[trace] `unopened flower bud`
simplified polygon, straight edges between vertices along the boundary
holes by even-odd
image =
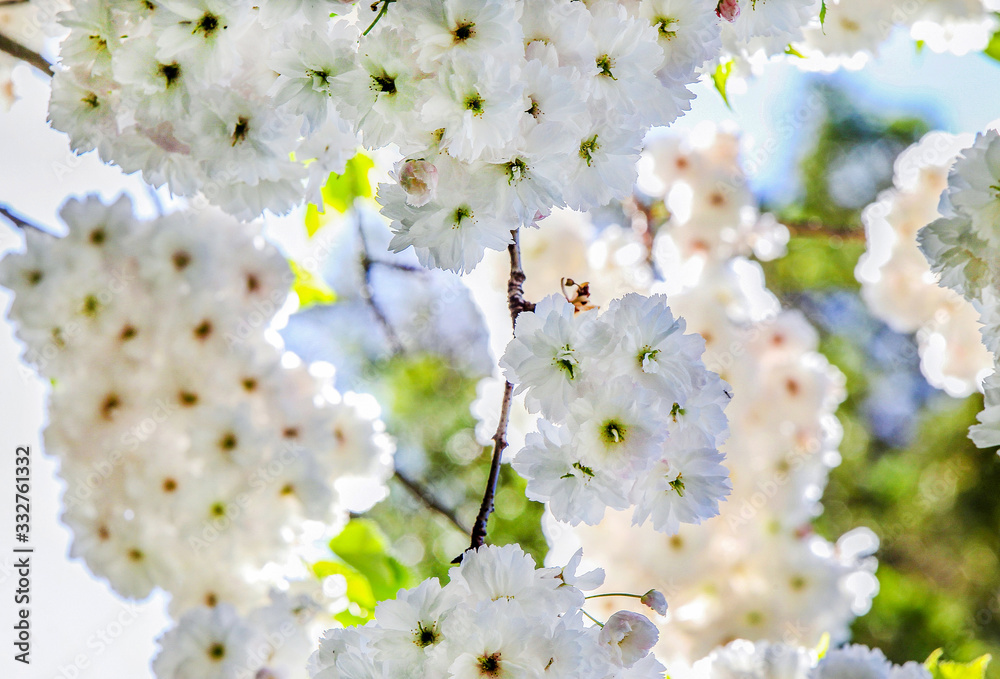
[[[436,167],[430,162],[423,160],[406,160],[399,172],[399,183],[407,195],[406,202],[413,207],[420,207],[428,203],[435,198],[438,179],[438,172]]]
[[[650,608],[660,615],[665,615],[668,607],[668,605],[664,595],[659,590],[651,589],[640,598],[641,603],[642,603]]]
[[[716,12],[717,16],[726,20],[731,23],[734,22],[740,13],[740,8],[738,0],[720,0],[717,5]]]
[[[599,640],[602,645],[606,645],[612,661],[617,665],[628,668],[647,655],[658,640],[658,632],[656,627],[643,615],[627,611],[620,611],[611,616],[599,634]]]

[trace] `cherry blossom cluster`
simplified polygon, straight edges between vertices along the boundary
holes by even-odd
[[[912,39],[920,42],[934,52],[945,52],[961,55],[985,49],[992,35],[1000,26],[995,13],[1000,7],[996,0],[940,0],[896,2],[885,0],[866,2],[859,0],[827,0],[825,20],[822,24],[815,19],[804,29],[802,42],[793,41],[796,51],[807,58],[792,56],[792,60],[806,70],[833,70],[839,67],[862,68],[899,26],[908,30]]]
[[[629,193],[643,133],[652,125],[666,125],[688,108],[696,70],[719,52],[719,20],[712,0],[617,2],[424,0],[392,4],[368,34],[362,35],[371,11],[345,3],[203,0],[132,3],[85,0],[61,17],[69,32],[61,47],[62,70],[55,77],[49,115],[54,125],[70,135],[75,151],[97,149],[103,158],[184,196],[203,191],[208,200],[245,219],[267,210],[286,212],[308,194],[312,199],[330,171],[340,171],[360,140],[369,149],[394,144],[405,157],[379,198],[396,231],[393,248],[413,246],[427,265],[463,272],[475,267],[485,248],[504,249],[511,230],[564,203],[583,210]],[[328,11],[339,8],[347,14],[331,17]]]
[[[662,271],[671,273],[669,283],[673,289],[686,289],[700,282],[702,269],[711,262],[752,255],[761,260],[770,260],[783,255],[789,231],[769,213],[760,213],[741,166],[739,135],[731,130],[703,124],[684,136],[663,134],[648,140],[641,159],[638,187],[649,200],[662,204],[668,216],[667,221],[654,235],[652,251],[656,266]],[[640,218],[649,221],[648,215],[636,214]]]
[[[871,679],[931,679],[931,674],[922,664],[912,661],[899,665],[890,662],[880,650],[860,645],[851,645],[829,650],[820,657],[815,650],[782,643],[752,642],[740,639],[715,650],[708,656],[694,664],[689,672],[682,673],[683,679],[725,679],[736,676],[752,679],[855,679],[862,676]]]
[[[250,229],[220,214],[185,212],[147,221],[134,219],[130,202],[125,196],[108,206],[93,197],[68,202],[60,214],[70,229],[63,239],[26,230],[27,252],[11,254],[0,263],[0,283],[16,293],[8,314],[26,348],[24,359],[52,382],[44,440],[47,453],[58,457],[65,486],[63,519],[74,533],[72,552],[123,596],[142,598],[157,586],[171,593],[175,613],[199,603],[249,603],[268,589],[260,570],[267,564],[295,559],[295,550],[316,537],[318,521],[332,531],[360,501],[358,489],[369,489],[368,505],[385,493],[384,481],[391,472],[391,446],[371,408],[361,397],[327,388],[289,355],[284,356],[267,328],[287,298],[292,276],[283,257]]]
[[[478,679],[482,677],[543,676],[588,679],[624,678],[637,679],[661,677],[664,668],[649,651],[657,640],[656,627],[644,616],[626,611],[617,612],[601,626],[583,624],[584,590],[600,583],[603,573],[596,571],[577,576],[580,553],[564,568],[536,568],[534,560],[514,544],[502,547],[488,546],[466,552],[460,565],[450,569],[449,582],[443,586],[433,577],[412,589],[400,591],[395,600],[381,602],[375,610],[375,620],[366,626],[328,630],[310,663],[312,679],[364,679],[372,677],[443,677],[457,679]]]
[[[828,631],[836,644],[847,639],[849,622],[866,608],[878,584],[873,577],[875,538],[868,530],[855,530],[832,543],[814,534],[809,523],[822,510],[819,502],[830,468],[838,463],[841,428],[834,412],[844,396],[844,377],[818,352],[819,335],[801,313],[782,310],[779,301],[768,291],[759,266],[736,255],[777,256],[788,232],[767,215],[759,215],[754,197],[747,192],[734,136],[706,130],[681,143],[668,137],[650,142],[647,159],[640,166],[640,202],[651,196],[671,205],[666,211],[657,201],[638,209],[625,205],[625,223],[596,227],[589,215],[559,210],[522,236],[523,267],[532,274],[525,283],[526,295],[537,300],[564,277],[591,282],[591,302],[609,310],[612,299],[634,293],[645,295],[667,294],[671,311],[685,319],[687,331],[699,333],[705,340],[704,364],[731,385],[732,400],[725,409],[731,435],[722,446],[733,487],[717,518],[665,538],[648,526],[632,527],[630,511],[610,511],[598,526],[571,528],[551,521],[545,528],[554,549],[552,558],[565,558],[582,544],[590,561],[608,568],[608,591],[626,591],[637,582],[649,582],[668,594],[672,607],[657,622],[662,634],[657,654],[669,662],[692,662],[731,638],[780,638],[793,623],[806,644],[816,643]],[[484,442],[496,428],[495,412],[503,382],[489,381],[481,389],[482,398],[473,406],[483,423],[477,431]],[[512,408],[509,439],[515,451],[537,426],[533,416],[516,402]],[[506,306],[478,297],[496,340],[511,331]],[[507,262],[498,257],[472,274],[483,290],[503,279]],[[595,610],[606,614],[600,603],[610,599],[594,599]],[[655,215],[673,215],[661,225]]]
[[[939,210],[942,216],[921,229],[918,235],[920,247],[935,273],[940,274],[940,285],[961,294],[979,309],[982,341],[995,358],[1000,354],[1000,131],[992,129],[977,135],[973,144],[961,152],[950,171],[947,187],[941,195]],[[986,407],[978,416],[980,424],[971,427],[970,436],[978,447],[992,447],[1000,445],[1000,377],[996,371],[984,381]]]
[[[723,57],[735,60],[732,72],[739,75],[758,74],[767,62],[777,57],[805,71],[833,71],[839,68],[858,69],[863,67],[889,38],[901,27],[909,31],[911,38],[934,51],[961,55],[985,49],[1000,24],[995,14],[1000,7],[996,0],[908,0],[904,2],[851,0],[783,0],[760,3],[749,0],[724,0],[718,4],[720,15],[732,21],[722,24]]]
[[[670,296],[672,308],[685,317],[689,329],[706,337],[705,363],[731,385],[732,400],[726,410],[731,435],[722,447],[731,476],[732,490],[717,519],[696,528],[684,525],[677,534],[667,539],[646,528],[630,528],[627,512],[611,512],[596,528],[579,528],[560,537],[563,551],[583,547],[590,557],[608,569],[609,591],[646,580],[667,594],[672,604],[662,621],[658,656],[670,662],[691,662],[729,638],[780,638],[791,621],[805,643],[815,643],[828,632],[836,643],[847,639],[852,618],[864,609],[877,589],[870,557],[878,542],[866,528],[850,532],[833,544],[812,532],[811,521],[821,510],[819,502],[831,466],[837,463],[841,429],[833,413],[844,396],[843,377],[818,351],[818,333],[798,311],[781,311],[778,301],[763,286],[759,269],[744,260],[707,270],[705,281],[689,292]]]
[[[308,679],[307,664],[325,620],[322,594],[310,591],[301,580],[292,584],[298,586],[288,592],[272,591],[269,600],[245,613],[228,603],[220,603],[213,607],[203,605],[187,611],[158,641],[160,649],[151,666],[157,679],[253,679],[257,678]]]
[[[916,333],[923,373],[934,387],[945,389],[952,396],[967,396],[978,388],[983,377],[992,370],[993,357],[979,340],[978,325],[979,315],[973,304],[954,291],[940,287],[918,245],[917,231],[936,218],[940,194],[947,186],[948,171],[961,149],[972,144],[972,135],[955,135],[933,131],[901,154],[895,162],[894,186],[880,194],[877,201],[865,208],[862,217],[866,230],[867,251],[862,257],[856,273],[862,284],[862,295],[873,312],[897,332]]]
[[[633,293],[613,301],[604,313],[581,309],[558,294],[544,298],[533,311],[519,315],[514,336],[500,362],[508,380],[524,395],[527,409],[542,415],[537,432],[530,434],[512,466],[528,480],[526,494],[532,499],[545,502],[555,518],[572,524],[598,524],[607,509],[634,508],[633,521],[638,525],[650,518],[655,531],[676,533],[681,523],[698,523],[718,514],[719,503],[731,489],[718,447],[728,433],[724,409],[731,396],[727,385],[700,361],[705,344],[700,336],[685,333],[684,319],[674,319],[663,295],[645,296]]]

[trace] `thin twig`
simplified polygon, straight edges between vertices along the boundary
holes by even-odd
[[[48,61],[40,54],[32,50],[4,35],[0,32],[0,51],[4,52],[16,58],[24,61],[30,64],[50,77],[54,74],[52,64]]]
[[[374,299],[371,281],[371,267],[375,262],[370,257],[360,213],[358,219],[358,230],[361,249],[361,262],[364,274],[364,280],[361,289],[362,298],[372,311],[383,330],[390,345],[392,355],[397,356],[405,353],[405,348],[399,337],[381,308]]]
[[[426,506],[444,517],[462,533],[469,533],[469,528],[462,523],[453,510],[443,504],[426,488],[416,481],[408,477],[396,469],[394,472],[394,477]]]
[[[57,237],[56,235],[41,226],[22,217],[13,211],[5,204],[0,204],[0,215],[7,219],[17,227],[23,229],[32,229],[50,236]]]
[[[398,262],[375,259],[369,259],[369,265],[376,265],[408,272],[413,273],[420,273],[424,274],[429,273],[427,269],[421,267],[405,264]]]
[[[494,445],[489,475],[481,506],[471,533],[470,549],[476,549],[485,544],[488,519],[494,508],[494,502],[503,453],[508,445],[506,438],[514,385],[508,381],[505,386],[497,429],[493,437]],[[511,314],[512,326],[516,328],[517,317],[523,311],[533,311],[536,305],[525,300],[523,294],[523,284],[526,278],[522,268],[518,230],[512,230],[512,243],[508,246],[511,268],[508,284],[508,306]],[[454,562],[461,562],[461,554]]]

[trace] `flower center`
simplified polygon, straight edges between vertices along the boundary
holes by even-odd
[[[575,380],[578,363],[573,354],[574,350],[567,344],[562,347],[557,353],[553,359],[553,363],[565,371],[570,380]]]
[[[381,93],[392,95],[396,93],[395,78],[389,75],[383,71],[379,74],[372,75],[373,89]]]
[[[616,420],[608,420],[601,425],[600,435],[606,445],[615,445],[625,442],[627,429],[626,425]]]
[[[468,206],[462,205],[455,209],[453,216],[453,228],[459,228],[464,220],[473,218],[473,212]]]
[[[588,167],[590,167],[592,163],[594,153],[600,148],[597,135],[596,134],[591,137],[582,141],[580,145],[579,156],[584,159]]]
[[[525,178],[528,169],[524,160],[520,158],[515,158],[515,159],[507,163],[506,166],[508,177],[508,184],[520,181]]]
[[[480,674],[484,676],[495,677],[499,675],[500,665],[500,653],[496,652],[488,656],[483,656],[478,659]]]
[[[479,93],[477,92],[465,98],[464,103],[467,110],[472,111],[474,116],[481,117],[484,111],[484,101]]]
[[[678,23],[678,19],[670,17],[658,17],[653,23],[656,27],[660,36],[668,40],[674,38],[677,34],[676,30],[671,30],[671,26]]]
[[[640,368],[644,368],[647,360],[654,360],[660,351],[657,349],[652,349],[650,345],[645,345],[640,350],[637,357]]]
[[[235,125],[231,136],[232,146],[235,147],[238,143],[243,142],[246,138],[250,129],[250,121],[248,117],[244,116],[240,116]]]
[[[179,78],[181,73],[181,69],[177,61],[169,64],[160,64],[158,69],[159,73],[164,79],[166,82],[166,87],[169,88],[175,84]]]
[[[421,648],[425,648],[438,642],[439,636],[435,630],[433,624],[429,625],[428,627],[424,627],[421,621],[414,632],[414,643]]]
[[[475,24],[471,22],[461,22],[456,25],[452,32],[454,43],[457,44],[462,43],[470,39],[476,35]]]
[[[616,79],[612,72],[613,61],[608,54],[600,55],[596,60],[596,64],[600,71],[600,75],[608,77],[615,81]]]
[[[207,38],[211,37],[220,27],[220,21],[218,16],[207,11],[196,23],[193,33],[202,33]]]

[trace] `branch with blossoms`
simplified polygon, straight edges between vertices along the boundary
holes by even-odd
[[[507,432],[514,387],[508,379],[505,383],[500,409],[500,415],[496,431],[493,436],[494,444],[489,474],[482,502],[471,533],[470,549],[475,550],[482,546],[486,540],[488,519],[494,508],[495,497],[504,450],[508,447]],[[524,299],[523,285],[526,279],[521,260],[520,241],[519,231],[516,229],[511,232],[512,242],[507,246],[510,262],[510,273],[507,286],[508,306],[510,312],[512,327],[516,334],[517,318],[524,311],[533,312],[536,305]],[[462,559],[458,556],[456,562]]]

